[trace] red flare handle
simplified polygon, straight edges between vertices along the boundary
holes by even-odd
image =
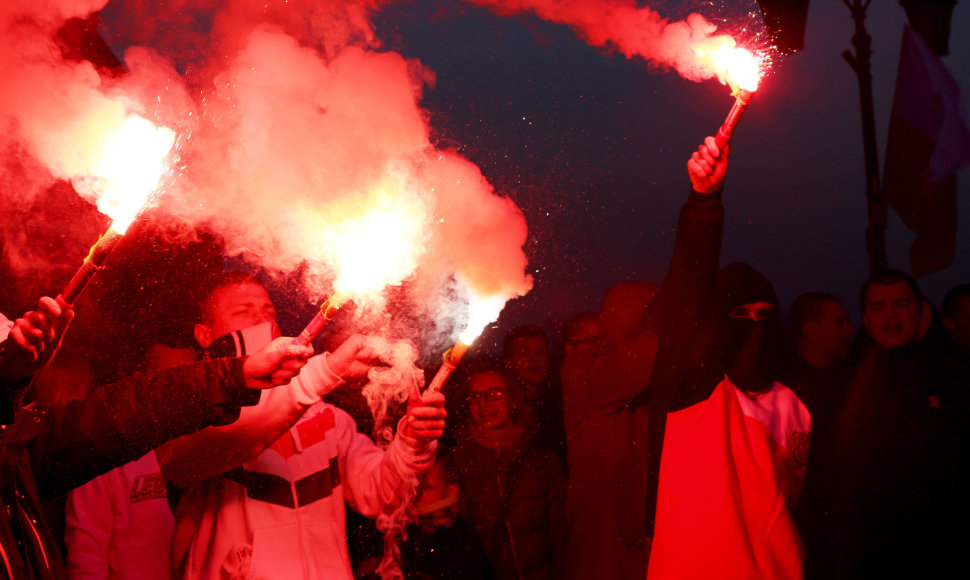
[[[70,308],[79,297],[90,281],[101,268],[109,253],[115,248],[124,235],[110,228],[91,248],[88,255],[61,294],[56,297],[56,301],[63,308]]]
[[[470,346],[460,341],[443,354],[443,363],[425,392],[438,392],[443,386],[446,380],[455,369]]]
[[[719,150],[723,150],[724,146],[730,141],[734,130],[743,113],[749,104],[754,92],[741,89],[738,91],[736,100],[720,128],[719,128],[715,137],[715,142]]]
[[[294,338],[293,343],[303,346],[311,344],[337,313],[344,303],[344,300],[338,298],[336,294],[330,296],[321,306],[319,311],[298,336]]]

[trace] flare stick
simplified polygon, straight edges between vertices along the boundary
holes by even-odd
[[[320,333],[333,318],[344,304],[346,303],[347,299],[342,297],[337,294],[333,294],[322,304],[319,311],[298,336],[294,338],[293,343],[306,346],[313,342]]]
[[[469,345],[462,342],[458,341],[453,347],[444,353],[443,358],[443,363],[436,374],[426,392],[438,392],[442,387],[449,376],[453,372],[468,349]]]
[[[739,120],[750,102],[753,95],[753,91],[738,88],[736,101],[729,112],[725,120],[717,132],[715,139],[718,149],[722,149],[730,140],[734,130]]]
[[[108,255],[119,243],[124,235],[110,227],[105,234],[92,246],[87,257],[63,291],[56,299],[59,305],[69,307],[73,305],[90,281],[101,268]]]

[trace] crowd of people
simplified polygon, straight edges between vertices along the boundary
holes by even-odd
[[[405,578],[589,579],[734,578],[861,578],[905,574],[936,578],[955,571],[966,533],[970,415],[970,283],[952,288],[939,311],[923,297],[916,281],[898,269],[874,273],[860,289],[861,327],[854,328],[842,300],[824,292],[805,293],[792,302],[786,328],[772,283],[747,263],[720,264],[728,152],[708,138],[687,162],[691,188],[679,218],[674,254],[663,284],[623,281],[609,292],[598,310],[579,313],[566,323],[560,345],[538,326],[520,325],[505,336],[501,358],[468,355],[440,393],[412,394],[388,444],[375,444],[373,422],[357,389],[370,368],[389,363],[389,340],[356,334],[320,356],[280,335],[274,303],[258,277],[236,272],[209,279],[199,293],[194,350],[150,349],[142,373],[94,390],[84,399],[59,406],[33,401],[30,377],[51,361],[70,325],[73,309],[48,297],[16,321],[5,321],[0,365],[5,411],[0,479],[7,518],[0,517],[1,573],[12,578],[373,578],[399,568]],[[45,503],[65,495],[62,535]],[[397,516],[406,522],[396,534],[381,536]]]

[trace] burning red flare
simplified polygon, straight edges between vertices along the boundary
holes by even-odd
[[[385,287],[399,284],[414,272],[424,251],[423,229],[427,219],[427,211],[421,199],[405,190],[402,180],[388,177],[364,196],[350,196],[330,205],[327,212],[305,209],[303,216],[312,222],[306,230],[316,232],[307,251],[313,263],[332,263],[337,275],[333,282],[334,293],[322,304],[320,311],[297,338],[295,342],[306,345],[312,342],[346,302],[354,298],[357,302],[376,301]]]
[[[91,249],[84,262],[57,300],[63,305],[73,304],[104,262],[158,185],[165,168],[165,161],[174,143],[175,133],[168,128],[155,126],[144,118],[131,115],[125,118],[122,124],[95,143],[96,155],[89,174],[75,179],[74,183],[76,187],[94,191],[98,196],[98,210],[114,219],[108,231]]]
[[[757,90],[763,71],[764,58],[736,45],[734,39],[729,36],[724,35],[712,37],[694,45],[694,50],[698,64],[714,73],[722,84],[729,84],[734,95],[740,90],[753,91]]]
[[[469,303],[469,314],[465,330],[462,331],[456,344],[444,354],[442,364],[432,381],[427,390],[431,392],[436,392],[440,390],[444,383],[457,366],[467,350],[488,324],[496,320],[509,297],[495,296],[484,298],[479,296],[472,291]]]
[[[89,179],[97,180],[92,187],[97,188],[100,182],[102,192],[97,203],[99,211],[113,218],[111,228],[123,235],[156,188],[165,170],[165,163],[174,143],[176,133],[165,127],[157,127],[144,118],[132,115],[127,117],[121,126],[107,135],[101,143],[97,160],[92,168],[92,175]]]
[[[715,138],[718,148],[722,149],[730,140],[734,130],[757,88],[764,73],[765,57],[758,56],[745,49],[737,47],[733,39],[725,36],[713,37],[702,43],[695,46],[695,53],[699,62],[714,71],[721,83],[729,85],[736,100],[717,133]]]

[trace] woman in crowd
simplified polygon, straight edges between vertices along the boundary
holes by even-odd
[[[467,419],[452,455],[467,511],[486,550],[497,578],[534,579],[562,578],[564,574],[566,535],[564,503],[566,479],[558,457],[550,451],[532,446],[536,428],[528,428],[519,421],[509,382],[500,365],[487,361],[471,370],[465,392]]]

